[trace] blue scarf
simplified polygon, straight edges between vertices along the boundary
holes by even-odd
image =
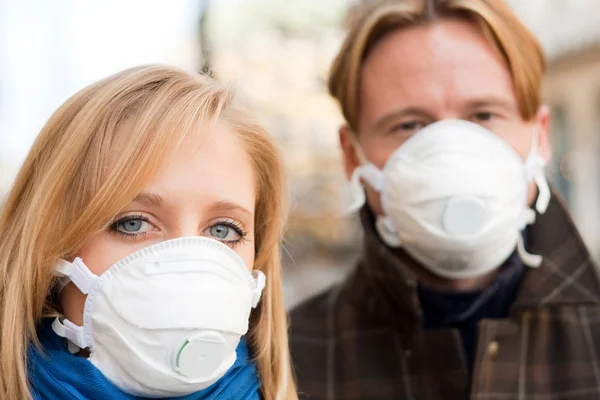
[[[100,371],[85,358],[72,355],[68,350],[65,340],[57,336],[51,328],[51,320],[41,325],[38,334],[43,350],[41,354],[35,346],[30,345],[28,352],[28,374],[34,400],[88,400],[95,399],[118,400],[139,400],[144,399],[125,393],[105,378]],[[208,388],[185,396],[175,398],[171,400],[261,400],[260,385],[255,364],[249,358],[249,349],[243,338],[236,350],[237,358],[234,364],[224,377]]]

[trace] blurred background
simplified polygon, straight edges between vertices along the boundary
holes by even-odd
[[[355,2],[348,0],[55,0],[0,0],[0,195],[4,196],[35,137],[50,115],[71,95],[92,82],[128,67],[150,63],[169,63],[191,70],[212,71],[220,80],[235,86],[242,101],[248,105],[278,141],[283,151],[291,181],[293,201],[284,254],[284,286],[287,305],[291,306],[342,278],[358,256],[362,243],[357,218],[343,216],[344,209],[349,203],[347,186],[342,172],[336,132],[342,121],[337,105],[326,95],[326,81],[328,68],[342,40],[345,12]],[[600,0],[509,0],[510,5],[541,41],[549,61],[543,97],[553,113],[552,138],[554,156],[547,175],[567,201],[582,234],[597,259],[600,254]]]

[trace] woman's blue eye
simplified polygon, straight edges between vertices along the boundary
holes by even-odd
[[[123,228],[124,231],[129,232],[137,232],[141,229],[143,222],[142,220],[137,219],[134,219],[123,222],[120,226]]]
[[[144,234],[149,232],[153,229],[153,225],[144,217],[139,216],[128,216],[130,217],[125,217],[117,221],[110,226],[110,230],[124,235],[132,236],[136,236],[140,234]]]
[[[209,228],[210,235],[218,240],[225,241],[236,241],[240,239],[242,235],[233,228],[225,224],[216,224]]]

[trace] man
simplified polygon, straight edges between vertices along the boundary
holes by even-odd
[[[367,201],[360,213],[365,235],[363,257],[344,282],[304,303],[292,312],[291,346],[301,397],[308,399],[600,399],[600,286],[593,262],[561,201],[547,190],[542,166],[550,159],[548,109],[540,104],[540,92],[545,60],[538,42],[501,0],[390,0],[368,2],[351,17],[349,33],[331,69],[328,87],[341,106],[346,123],[339,131],[347,176],[363,186]]]

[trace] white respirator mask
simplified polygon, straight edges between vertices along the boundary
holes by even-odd
[[[203,389],[213,384],[227,372],[236,360],[236,348],[242,336],[247,333],[251,309],[257,307],[265,282],[265,275],[257,269],[250,273],[243,260],[227,246],[213,239],[201,237],[183,237],[156,244],[138,251],[120,260],[99,276],[92,273],[81,259],[77,258],[72,262],[61,260],[56,271],[87,295],[83,317],[83,326],[78,326],[65,319],[56,319],[53,324],[54,331],[79,349],[89,348],[89,361],[100,370],[104,376],[123,391],[136,396],[159,398],[183,396]]]
[[[516,248],[524,264],[535,268],[542,262],[541,256],[529,254],[523,242],[522,231],[535,221],[536,214],[527,204],[529,183],[536,182],[539,192],[535,208],[540,215],[545,212],[550,200],[550,190],[544,174],[545,162],[537,153],[539,135],[535,131],[529,154],[525,162],[511,146],[492,132],[474,123],[462,120],[443,120],[427,126],[415,134],[392,153],[382,170],[367,162],[355,169],[352,179],[356,201],[352,209],[360,208],[365,202],[365,195],[361,183],[361,179],[380,194],[383,215],[376,219],[376,229],[383,241],[390,247],[400,247],[436,275],[449,279],[472,278],[486,273],[500,266]],[[357,153],[363,153],[356,142]]]

